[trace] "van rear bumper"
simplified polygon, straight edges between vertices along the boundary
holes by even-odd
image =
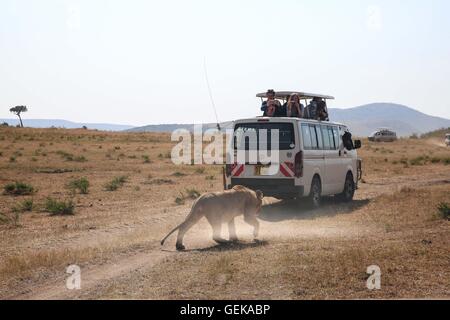
[[[240,185],[256,191],[259,190],[263,192],[264,196],[280,198],[291,198],[302,197],[304,194],[304,186],[295,186],[295,179],[259,179],[237,178],[231,178],[231,184],[230,189],[236,185]]]

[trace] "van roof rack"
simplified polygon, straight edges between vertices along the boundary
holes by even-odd
[[[286,99],[290,97],[294,93],[299,95],[301,100],[302,99],[307,99],[320,98],[328,100],[331,100],[336,99],[332,96],[324,95],[320,94],[316,94],[303,92],[293,91],[277,91],[275,97],[277,99]],[[260,93],[256,95],[256,97],[261,98],[267,98],[267,93]]]

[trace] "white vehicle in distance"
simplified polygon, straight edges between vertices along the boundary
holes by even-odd
[[[361,148],[361,141],[357,140],[345,144],[348,148],[344,147],[343,136],[349,130],[345,125],[338,123],[297,118],[286,118],[257,117],[249,119],[234,121],[234,134],[231,147],[235,154],[234,164],[227,164],[225,175],[225,188],[230,189],[237,185],[241,185],[254,190],[260,190],[267,196],[282,199],[298,199],[307,198],[313,207],[319,207],[322,196],[338,195],[345,201],[352,200],[362,174],[361,161],[358,157],[356,149]],[[271,130],[279,130],[279,141],[278,150],[269,150],[279,152],[279,162],[266,164],[249,162],[251,152],[259,151],[261,141],[271,141]],[[332,99],[328,96],[299,93],[304,100],[316,97]],[[238,163],[236,159],[238,151],[246,153],[245,163]],[[247,138],[250,132],[257,137],[257,141],[251,141]],[[292,92],[283,92],[288,96]]]
[[[450,146],[450,133],[448,134],[446,134],[445,142],[446,146]]]
[[[380,130],[373,133],[368,137],[368,140],[374,142],[393,142],[397,140],[397,136],[396,133],[388,129],[380,129]]]

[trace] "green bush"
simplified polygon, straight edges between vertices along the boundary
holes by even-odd
[[[106,184],[105,185],[105,189],[108,191],[116,191],[120,186],[121,188],[126,181],[127,181],[127,177],[125,176],[119,176],[121,177],[116,177],[111,181]]]
[[[144,161],[144,163],[151,163],[151,161],[148,155],[143,155],[142,157]]]
[[[47,198],[45,205],[45,210],[51,214],[52,215],[73,215],[74,213],[75,205],[72,200],[64,201],[59,201],[52,198]]]
[[[29,212],[33,211],[34,203],[32,199],[27,199],[20,203],[18,207],[17,208],[13,208],[13,211],[22,212]]]
[[[75,192],[78,190],[81,194],[88,194],[89,192],[89,188],[90,184],[87,178],[83,177],[83,178],[73,180],[69,182],[68,187]]]
[[[30,185],[25,183],[19,182],[14,182],[16,183],[11,183],[4,186],[4,194],[19,196],[22,195],[30,195],[34,193],[35,189]]]
[[[440,217],[441,217],[445,219],[450,220],[450,205],[447,203],[443,203],[445,202],[438,204],[438,209],[437,207]]]

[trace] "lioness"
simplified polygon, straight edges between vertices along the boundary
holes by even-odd
[[[166,239],[177,230],[179,230],[176,245],[176,250],[184,250],[183,239],[186,232],[198,222],[201,218],[205,217],[211,225],[213,230],[213,240],[220,244],[229,242],[221,238],[221,231],[222,223],[228,223],[229,235],[230,241],[238,241],[236,233],[234,219],[238,216],[243,215],[246,222],[254,227],[254,237],[257,238],[259,233],[259,223],[257,219],[262,205],[263,193],[260,191],[254,191],[242,186],[235,186],[233,189],[222,192],[210,193],[204,194],[194,203],[190,212],[185,221],[175,228],[160,242],[162,246]]]

